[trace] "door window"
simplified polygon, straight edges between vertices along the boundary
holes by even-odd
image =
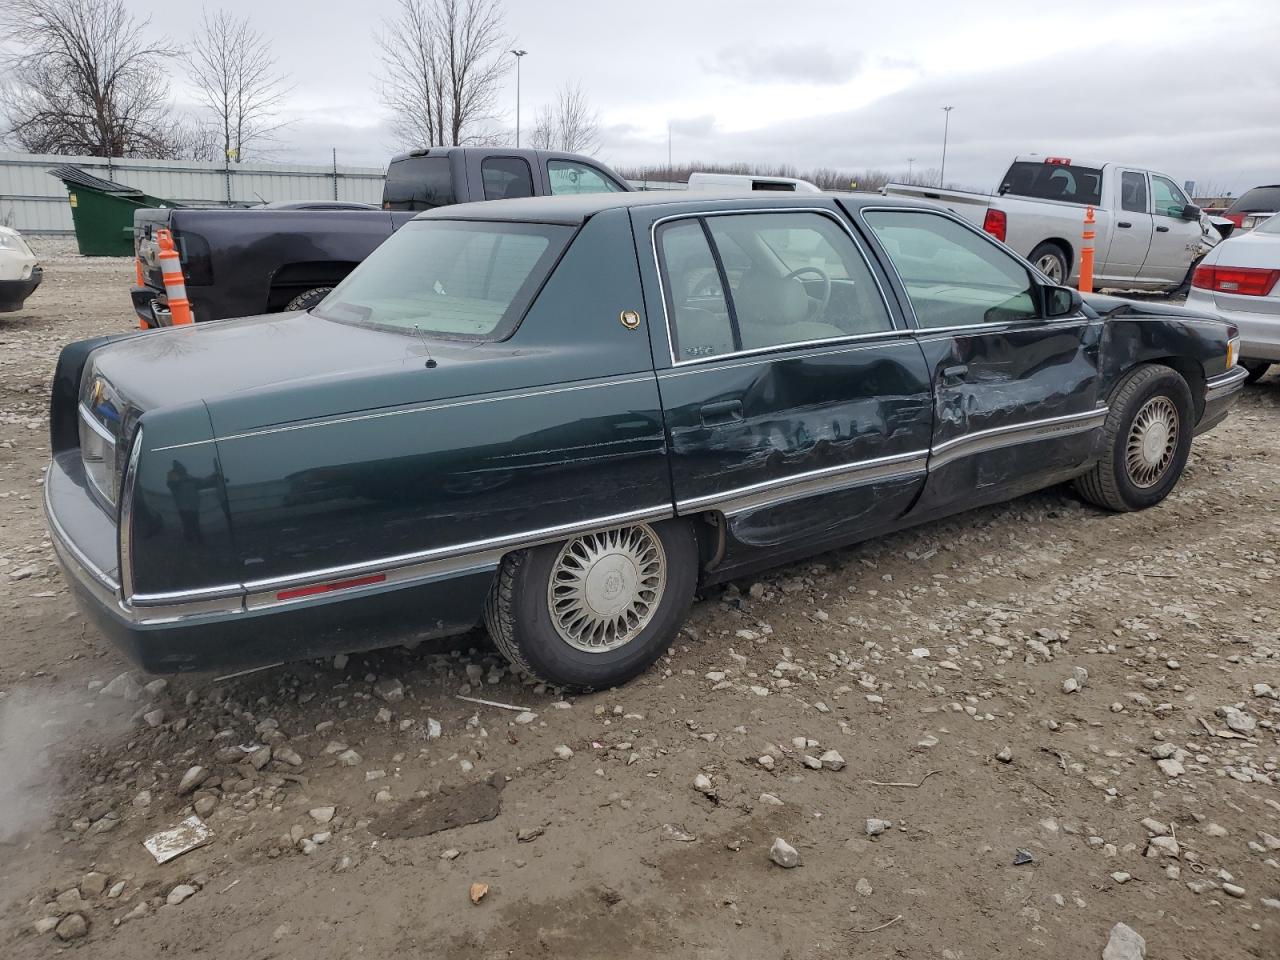
[[[484,159],[481,165],[485,200],[527,197],[534,195],[530,166],[524,159],[517,157],[491,157]]]
[[[1144,173],[1126,171],[1122,173],[1121,184],[1121,206],[1124,211],[1139,213],[1147,213],[1147,196],[1146,177]]]
[[[931,329],[1026,320],[1038,316],[1034,281],[1021,263],[985,237],[944,216],[925,212],[903,211],[872,211],[864,215],[903,281],[920,326]]]
[[[1183,208],[1189,203],[1182,191],[1171,181],[1164,177],[1152,175],[1151,179],[1152,183],[1153,213],[1157,215],[1181,219]]]
[[[585,164],[566,160],[548,160],[547,167],[551,195],[623,192],[623,187],[596,169]]]
[[[672,324],[673,356],[678,360],[691,360],[731,353],[740,348],[716,263],[700,220],[690,219],[667,223],[660,228],[658,242],[668,309]]]
[[[844,230],[831,218],[811,211],[728,215],[677,221],[661,228],[659,243],[676,360],[690,360],[740,351],[827,341],[894,330],[892,317],[866,260]]]

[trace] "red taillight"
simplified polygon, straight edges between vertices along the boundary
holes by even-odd
[[[1231,221],[1238,227],[1243,227],[1244,214],[1235,214],[1225,213],[1221,216]]]
[[[1006,239],[1007,227],[1007,217],[1004,211],[996,209],[988,209],[984,217],[983,230],[1002,242]]]
[[[1227,267],[1202,265],[1195,270],[1192,281],[1194,287],[1211,291],[1246,296],[1268,296],[1280,280],[1280,270],[1257,268]]]
[[[1050,165],[1070,165],[1071,162],[1070,158],[1056,157],[1047,157],[1044,162]]]
[[[385,582],[386,578],[385,574],[376,574],[362,577],[291,589],[278,592],[275,598],[279,601],[296,599]]]

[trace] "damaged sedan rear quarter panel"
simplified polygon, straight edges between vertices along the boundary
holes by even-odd
[[[696,198],[622,194],[488,202],[424,214],[402,229],[316,309],[71,344],[60,357],[50,417],[54,455],[45,492],[55,544],[83,607],[138,663],[157,671],[245,666],[465,632],[488,610],[536,621],[564,597],[543,583],[539,608],[523,579],[562,562],[559,545],[600,531],[636,529],[635,549],[669,567],[635,588],[624,542],[589,586],[598,605],[631,588],[655,591],[655,606],[632,624],[648,646],[601,679],[629,677],[664,650],[682,615],[661,593],[705,584],[1072,478],[1096,467],[1110,393],[1143,363],[1184,371],[1202,426],[1222,418],[1237,386],[1224,364],[1230,328],[1191,314],[1163,318],[1117,304],[1063,302],[1050,315],[1050,288],[1016,258],[966,226],[1026,277],[1029,317],[992,306],[980,328],[923,326],[912,303],[920,284],[905,279],[865,214],[883,198]],[[93,488],[78,437],[83,417],[115,437],[116,501]],[[713,267],[690,266],[702,249],[663,245],[665,223],[714,253]],[[535,673],[520,649],[517,632],[498,643]],[[716,347],[719,325],[732,321],[733,343]],[[959,221],[922,204],[893,207]],[[443,242],[433,260],[413,246]]]

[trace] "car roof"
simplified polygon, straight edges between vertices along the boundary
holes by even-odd
[[[418,220],[472,220],[530,222],[579,225],[598,213],[612,209],[654,207],[663,205],[706,206],[710,211],[732,203],[736,209],[744,209],[806,206],[818,199],[832,200],[837,198],[848,207],[879,206],[937,208],[934,204],[896,196],[891,198],[870,193],[824,194],[764,191],[751,195],[711,191],[659,190],[627,193],[599,193],[478,201],[436,208],[416,215]]]

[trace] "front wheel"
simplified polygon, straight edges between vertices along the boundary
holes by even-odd
[[[696,587],[698,551],[695,534],[688,522],[673,520],[655,524],[637,524],[583,535],[573,539],[508,555],[502,562],[485,608],[485,625],[498,648],[513,665],[551,684],[576,689],[596,689],[620,684],[648,668],[668,646],[687,614]]]
[[[1247,371],[1248,375],[1245,382],[1251,384],[1261,379],[1268,371],[1271,365],[1271,361],[1259,360],[1241,360],[1240,365]]]
[[[1153,506],[1166,498],[1176,485],[1188,459],[1194,425],[1194,405],[1188,384],[1176,371],[1161,365],[1143,365],[1130,373],[1115,393],[1104,425],[1105,453],[1091,471],[1075,481],[1076,489],[1086,500],[1115,511],[1133,511]]]
[[[1065,284],[1069,274],[1069,266],[1066,253],[1055,243],[1042,243],[1033,250],[1029,258],[1032,264],[1054,283],[1060,285]]]

